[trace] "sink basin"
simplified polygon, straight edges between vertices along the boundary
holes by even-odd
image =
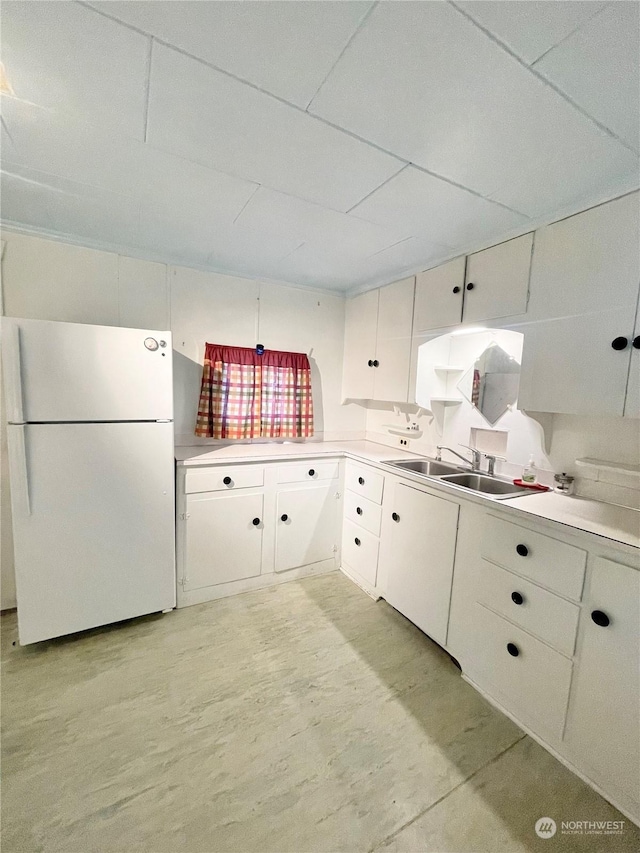
[[[475,473],[458,473],[449,475],[442,476],[441,480],[473,491],[493,496],[500,499],[505,499],[534,493],[534,490],[529,489],[517,486],[510,482],[498,479],[493,477]]]
[[[457,466],[425,458],[426,459],[414,459],[394,461],[389,461],[386,463],[405,470],[410,471],[426,476],[437,477],[450,474],[460,473],[461,469]]]

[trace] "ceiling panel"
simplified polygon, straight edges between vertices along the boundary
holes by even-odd
[[[20,166],[0,173],[0,189],[2,197],[2,212],[3,220],[27,225],[48,232],[80,238],[105,245],[135,245],[139,231],[139,204],[133,199],[44,174]]]
[[[469,0],[469,2],[456,2],[455,5],[461,8],[475,20],[493,34],[525,62],[530,65],[552,47],[557,44],[604,7],[606,3],[592,0],[520,0]]]
[[[147,140],[154,146],[239,177],[340,210],[346,210],[402,166],[397,160],[358,141],[267,95],[263,94],[171,49],[155,44],[153,51]]]
[[[637,151],[640,145],[640,5],[636,2],[615,2],[535,63],[535,68],[604,125],[620,136]]]
[[[599,158],[612,173],[621,166],[616,160],[621,146],[525,68],[450,4],[442,3],[382,3],[375,8],[312,103],[309,110],[419,165],[487,196],[520,177],[526,169],[534,182],[545,182],[548,161],[562,163],[564,169],[582,179],[581,165],[574,156],[577,148]]]
[[[371,5],[371,2],[256,2],[187,2],[157,0],[153,2],[130,0],[123,2],[91,2],[93,7],[143,30],[189,53],[302,107],[306,107]]]
[[[185,160],[132,139],[108,134],[94,126],[62,114],[23,103],[14,99],[3,99],[3,117],[14,144],[10,149],[3,148],[3,163],[18,164],[80,183],[154,202],[161,209],[171,212],[183,210],[194,219],[198,215],[205,216],[210,224],[231,224],[257,188],[257,184],[250,183]]]
[[[139,139],[143,139],[149,47],[150,42],[148,38],[75,3],[55,2],[20,2],[5,0],[2,4],[2,54],[8,78],[17,97],[42,106],[61,109]]]
[[[458,248],[500,235],[526,222],[526,217],[461,189],[410,166],[374,192],[353,210],[353,215],[381,224],[394,224],[414,236],[420,236],[434,244]]]
[[[368,256],[397,242],[410,233],[393,226],[381,226],[356,217],[341,213],[286,195],[261,187],[252,198],[236,221],[236,227],[242,230],[246,228],[256,230],[266,234],[287,235],[295,239],[298,243],[307,242],[325,250],[353,256]]]

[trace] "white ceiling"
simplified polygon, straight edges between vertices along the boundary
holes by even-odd
[[[2,0],[2,58],[16,97],[2,96],[2,219],[6,223],[132,254],[249,276],[341,291],[374,286],[523,231],[555,216],[638,185],[640,53],[638,2],[484,2],[266,2],[190,2],[21,2]]]

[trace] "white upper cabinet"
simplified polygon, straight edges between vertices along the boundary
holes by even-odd
[[[343,398],[366,399],[384,401],[407,402],[408,394],[415,279],[410,277],[383,288],[362,294],[347,302],[346,311],[345,346],[343,373]]]
[[[463,320],[470,323],[523,314],[526,313],[533,240],[533,233],[530,233],[468,256],[466,267]]]
[[[347,301],[345,323],[345,341],[343,371],[343,398],[373,399],[374,375],[372,365],[375,357],[378,311],[378,290],[372,290]]]
[[[416,289],[413,334],[418,335],[436,329],[454,326],[462,320],[462,312],[466,257],[462,256],[436,268],[419,273],[416,277]]]
[[[416,278],[416,292],[413,335],[421,335],[437,329],[455,326],[462,321],[471,323],[524,314],[527,308],[533,234],[530,233],[466,257],[459,257],[439,267],[418,274]]]
[[[625,417],[631,417],[640,418],[640,298],[636,310],[636,318],[633,336],[631,354],[631,359],[624,413]]]
[[[541,229],[536,234],[527,320],[534,321],[526,326],[520,388],[519,407],[526,410],[598,415],[623,415],[629,390],[628,414],[632,416],[635,405],[633,383],[637,381],[637,358],[629,375],[640,277],[638,193],[633,193]]]

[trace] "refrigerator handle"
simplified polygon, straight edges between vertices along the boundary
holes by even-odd
[[[23,399],[21,373],[20,338],[20,331],[17,324],[11,323],[4,327],[2,356],[6,389],[7,422],[12,423],[24,423]]]
[[[10,425],[8,439],[9,467],[11,478],[12,505],[19,506],[22,502],[24,514],[30,517],[31,513],[29,479],[26,446],[26,425]]]

